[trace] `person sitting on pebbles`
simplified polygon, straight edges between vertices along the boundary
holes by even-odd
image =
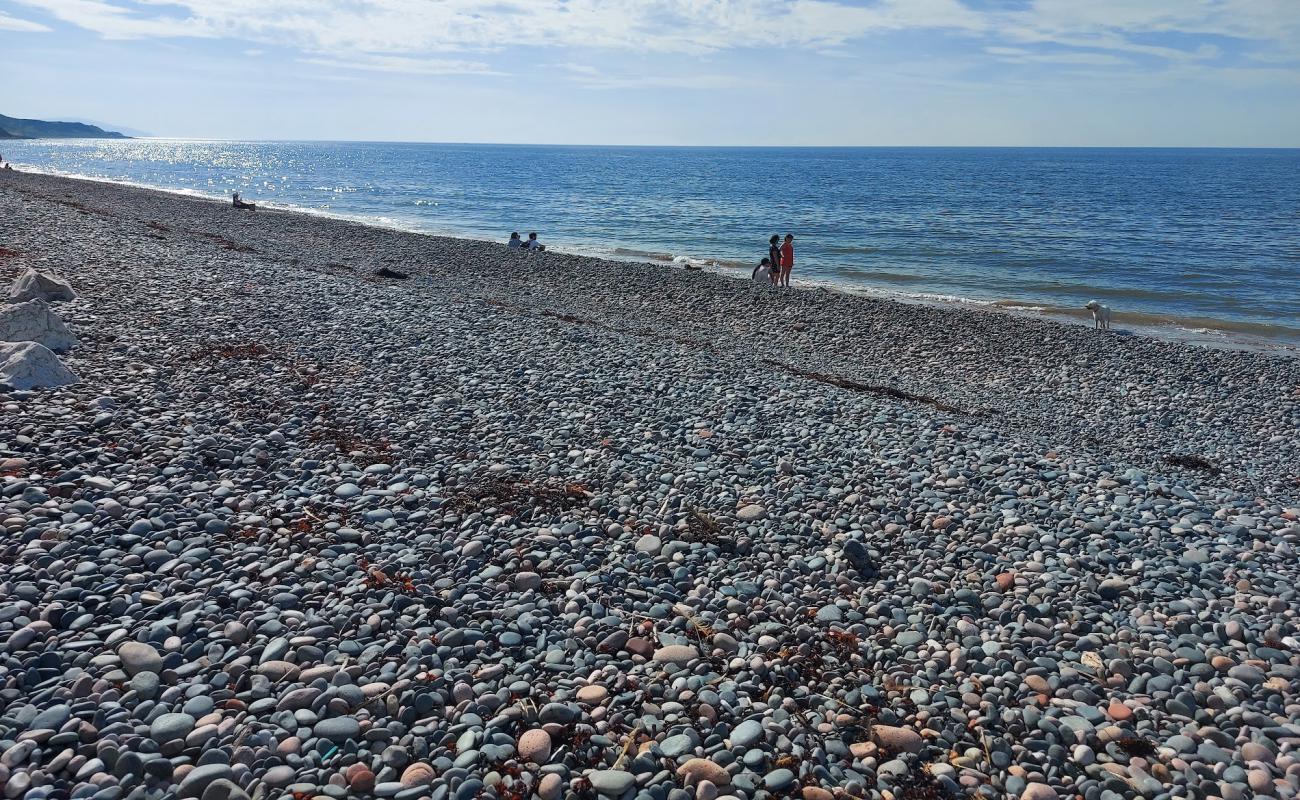
[[[528,251],[535,252],[545,251],[545,246],[540,243],[536,232],[530,232],[528,239],[527,246]]]

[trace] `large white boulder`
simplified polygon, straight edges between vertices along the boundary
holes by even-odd
[[[9,303],[19,303],[34,299],[42,299],[48,301],[73,300],[76,296],[69,284],[60,278],[49,274],[40,272],[33,268],[27,268],[12,284],[9,295]]]
[[[13,342],[37,342],[56,352],[67,351],[79,345],[77,338],[70,332],[62,320],[50,310],[48,303],[40,298],[0,308],[0,341]]]
[[[0,342],[0,382],[20,390],[57,387],[78,383],[78,377],[67,368],[53,351],[43,345],[33,342],[10,343]]]

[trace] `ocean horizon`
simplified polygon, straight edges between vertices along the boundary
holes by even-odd
[[[1300,340],[1300,150],[1275,148],[1003,147],[768,147],[263,141],[141,138],[122,140],[13,140],[0,149],[18,167],[224,199],[233,191],[268,207],[320,213],[427,234],[505,241],[511,231],[538,231],[542,240],[557,249],[618,259],[696,266],[744,275],[765,254],[768,235],[795,233],[796,281],[908,300],[962,303],[1084,320],[1083,304],[1093,298],[1113,308],[1117,329],[1164,330],[1212,343],[1245,340],[1296,346]]]

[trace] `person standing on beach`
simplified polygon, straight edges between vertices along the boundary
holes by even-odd
[[[793,242],[794,238],[792,234],[786,234],[781,250],[781,261],[780,284],[788,288],[790,285],[790,277],[794,261],[794,249]]]
[[[773,283],[780,286],[779,279],[783,267],[782,260],[782,251],[780,245],[780,236],[775,234],[770,237],[769,244],[769,258],[771,265]]]

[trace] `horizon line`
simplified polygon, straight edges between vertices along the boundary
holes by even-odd
[[[983,149],[1104,150],[1300,150],[1300,145],[1169,145],[1135,144],[1111,145],[1085,144],[1053,145],[1015,144],[765,144],[674,144],[482,141],[445,141],[410,139],[348,139],[208,137],[144,135],[127,136],[122,137],[37,137],[7,141],[62,141],[87,139],[110,141],[146,140],[195,142],[355,144],[528,147],[651,148],[670,149],[811,149],[829,150],[836,149]]]

